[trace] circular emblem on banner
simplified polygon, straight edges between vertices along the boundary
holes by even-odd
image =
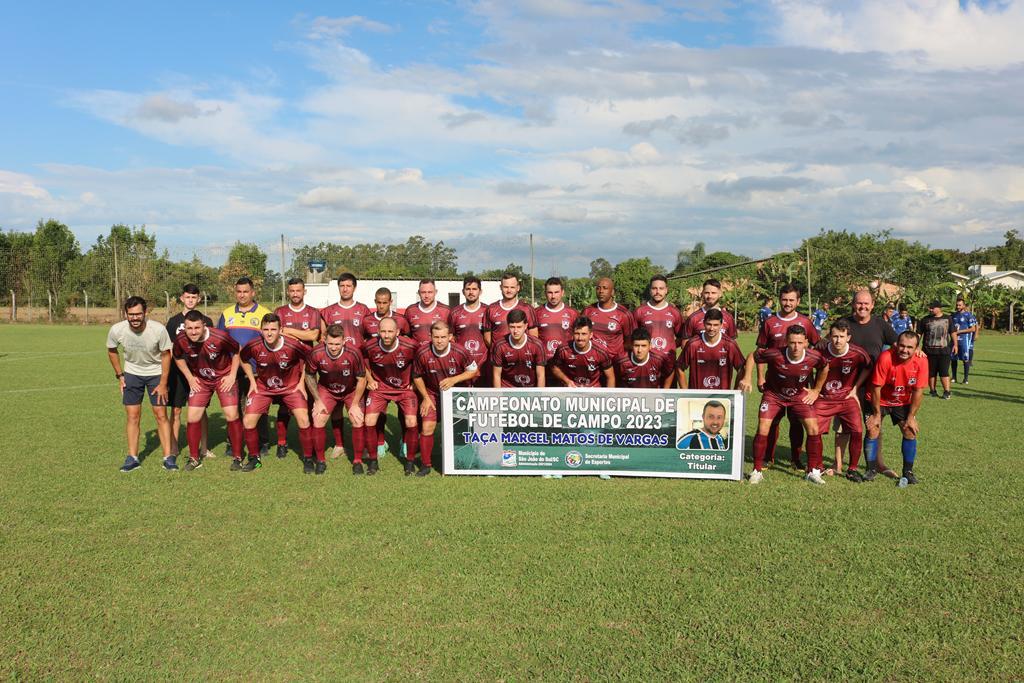
[[[571,468],[577,468],[581,466],[583,461],[581,452],[575,451],[569,451],[565,456],[565,464]]]

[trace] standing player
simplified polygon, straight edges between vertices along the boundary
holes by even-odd
[[[758,311],[758,332],[762,328],[766,320],[773,315],[773,311],[771,307],[773,302],[772,298],[766,298],[763,306]]]
[[[474,385],[488,386],[490,368],[487,364],[489,325],[487,315],[488,308],[480,300],[482,285],[480,279],[474,276],[466,276],[463,281],[463,295],[466,302],[452,308],[448,320],[448,327],[456,343],[468,353],[478,368],[478,377]],[[432,342],[434,335],[432,330]]]
[[[573,325],[573,342],[559,347],[549,364],[552,376],[564,386],[569,388],[602,386],[602,378],[606,387],[615,387],[615,380],[612,359],[603,351],[592,344],[592,322],[585,316],[580,316]]]
[[[809,318],[797,312],[800,301],[799,289],[791,282],[780,289],[779,311],[766,320],[757,338],[756,345],[760,349],[783,348],[787,345],[787,330],[794,325],[799,325],[804,329],[810,345],[816,345],[821,339]],[[802,420],[790,419],[789,434],[790,438],[792,466],[797,469],[801,469],[801,453],[804,435]],[[776,413],[776,420],[768,436],[768,456],[770,461],[774,462],[776,445],[778,440],[779,424],[785,411]],[[758,386],[763,385],[763,366],[758,366]]]
[[[581,314],[591,320],[593,327],[593,342],[612,358],[616,358],[624,353],[626,339],[629,339],[635,324],[633,316],[627,307],[615,301],[614,281],[610,278],[604,277],[598,280],[595,288],[597,301],[584,309]]]
[[[163,468],[169,471],[177,471],[176,457],[171,453],[170,426],[166,412],[172,343],[165,327],[156,321],[146,320],[147,304],[143,297],[131,296],[124,303],[125,320],[114,324],[108,332],[107,343],[108,359],[119,383],[126,414],[126,432],[128,453],[120,471],[129,472],[140,467],[139,446],[142,396],[147,393],[157,424],[157,430],[163,453]],[[123,371],[117,347],[124,349]]]
[[[231,470],[253,471],[261,466],[259,438],[256,429],[260,416],[266,415],[275,399],[279,399],[295,418],[298,426],[304,469],[308,469],[313,453],[306,393],[303,375],[309,352],[307,345],[281,334],[281,320],[275,313],[267,313],[261,321],[261,337],[248,342],[241,350],[242,369],[248,380],[249,386],[243,420],[245,439],[249,456],[244,466],[238,459],[233,461]]]
[[[916,324],[914,320],[908,313],[906,304],[900,303],[898,309],[898,313],[890,317],[889,322],[897,336],[908,330],[912,331],[916,329]]]
[[[634,313],[635,327],[647,329],[650,334],[652,347],[656,352],[674,356],[680,336],[683,332],[683,319],[678,309],[667,301],[668,289],[667,278],[663,275],[654,275],[649,282],[649,300],[637,308]]]
[[[750,392],[754,368],[763,364],[767,368],[757,430],[753,445],[754,468],[750,476],[750,484],[759,484],[763,479],[762,471],[768,444],[768,435],[776,416],[788,410],[792,418],[800,420],[807,433],[807,448],[808,454],[807,481],[817,484],[824,484],[822,477],[822,442],[813,406],[828,377],[828,365],[818,352],[808,347],[807,331],[801,325],[792,325],[786,332],[786,348],[758,348],[747,357],[744,377],[738,386],[743,392]],[[813,386],[811,382],[815,369],[819,372]]]
[[[564,288],[561,278],[551,277],[545,283],[545,293],[546,303],[537,307],[535,311],[538,333],[538,337],[543,344],[548,357],[552,357],[559,346],[569,343],[572,338],[572,326],[579,315],[577,311],[569,307],[563,302]]]
[[[692,337],[703,330],[703,320],[706,313],[713,309],[721,309],[723,316],[723,333],[734,340],[738,334],[735,322],[731,314],[719,306],[722,294],[722,285],[718,279],[709,279],[703,282],[701,294],[702,306],[689,315],[686,321],[682,337],[684,339]]]
[[[975,335],[978,331],[978,320],[971,311],[967,309],[965,300],[961,297],[956,300],[956,311],[952,317],[957,343],[958,352],[953,355],[951,361],[951,379],[952,383],[957,383],[957,361],[963,361],[963,379],[962,384],[968,385],[970,367],[973,361]]]
[[[492,339],[502,337],[508,334],[506,323],[508,314],[513,310],[521,310],[526,317],[528,332],[531,336],[537,337],[538,333],[534,310],[531,306],[519,298],[521,287],[518,277],[514,274],[505,272],[502,276],[500,283],[502,299],[489,305],[487,309],[487,317],[489,330],[486,334],[489,345]]]
[[[851,331],[849,322],[840,318],[830,325],[828,340],[821,340],[818,349],[829,365],[828,378],[814,407],[821,435],[827,434],[833,418],[837,418],[849,440],[849,466],[846,472],[846,478],[855,482],[862,482],[864,478],[857,469],[863,442],[862,416],[860,398],[865,382],[870,374],[873,362],[864,350],[850,343]],[[843,473],[841,456],[837,448],[837,457],[834,468],[835,474]]]
[[[434,446],[434,435],[438,419],[441,393],[461,383],[472,382],[479,372],[477,363],[470,354],[461,347],[452,343],[448,324],[438,320],[431,326],[431,343],[418,351],[413,367],[413,383],[420,396],[420,417],[422,421],[420,444],[421,467],[416,473],[417,477],[428,476],[432,470],[432,454]],[[405,474],[411,473],[412,462],[407,461]]]
[[[419,302],[405,309],[405,316],[408,322],[411,336],[418,345],[430,342],[430,326],[437,321],[448,321],[449,307],[436,301],[436,285],[434,280],[428,278],[420,281],[418,290]]]
[[[631,333],[631,352],[622,355],[614,361],[615,379],[615,386],[627,388],[660,388],[667,389],[671,387],[675,377],[673,360],[670,356],[653,351],[650,334],[645,327],[639,327]]]
[[[396,314],[391,307],[392,303],[392,293],[387,287],[381,287],[375,293],[374,301],[376,309],[367,314],[362,320],[362,329],[363,339],[356,343],[360,345],[369,339],[378,337],[379,331],[379,324],[385,318],[393,319],[397,324],[400,336],[410,336],[410,331],[408,322],[404,316]]]
[[[321,330],[321,318],[318,309],[305,303],[304,298],[306,293],[304,280],[300,278],[292,278],[287,281],[286,292],[288,303],[275,309],[275,314],[281,319],[281,334],[304,344],[308,350],[312,350],[320,338]],[[276,454],[279,459],[287,456],[287,434],[290,416],[286,406],[279,404],[276,425],[277,445]]]
[[[183,332],[174,340],[173,353],[175,363],[189,388],[186,436],[190,455],[185,471],[193,471],[202,466],[202,439],[206,412],[213,394],[217,394],[225,418],[231,453],[234,460],[241,461],[244,437],[238,411],[237,374],[240,367],[239,345],[227,332],[208,326],[207,318],[195,309],[185,314]]]
[[[718,309],[710,309],[705,315],[703,321],[704,331],[692,337],[685,342],[676,363],[679,386],[691,389],[716,390],[728,390],[733,384],[733,372],[745,366],[745,358],[737,343],[723,334],[723,312]],[[685,376],[688,372],[688,382]]]
[[[903,470],[900,485],[917,484],[913,469],[916,457],[919,428],[917,414],[923,399],[923,390],[929,374],[928,362],[916,353],[918,345],[918,335],[910,330],[900,335],[895,346],[879,356],[873,372],[871,402],[875,410],[867,422],[868,437],[865,442],[865,453],[869,462],[873,458],[881,428],[882,418],[887,415],[900,428],[903,437],[902,444]]]
[[[400,411],[400,419],[403,424],[403,441],[406,447],[406,471],[410,472],[417,445],[417,399],[412,387],[412,371],[418,345],[411,339],[399,336],[397,323],[392,318],[384,318],[379,325],[378,338],[367,340],[362,348],[369,372],[367,379],[368,397],[365,418],[365,437],[368,445],[377,442],[377,421],[386,422],[388,402],[395,402]],[[378,454],[373,448],[368,448],[370,454],[366,474],[375,475],[379,469]],[[353,474],[362,474],[362,468],[356,469],[354,465]]]
[[[236,282],[234,288],[236,304],[225,308],[218,320],[217,328],[225,331],[244,349],[249,342],[261,337],[261,320],[271,311],[255,301],[254,283],[250,277],[240,277]],[[259,457],[265,454],[269,447],[268,421],[265,415],[259,419],[258,425],[260,446]],[[250,387],[247,375],[240,371],[237,378],[240,405],[238,410],[244,414],[243,404],[247,399]]]
[[[824,323],[828,320],[829,314],[830,304],[825,302],[822,306],[814,311],[811,317],[815,330],[820,334],[823,328]]]
[[[527,333],[527,321],[525,313],[519,309],[509,312],[506,322],[509,334],[495,340],[490,351],[490,358],[492,369],[492,383],[494,388],[546,387],[545,368],[547,361],[547,355],[541,342]]]
[[[314,398],[312,410],[314,465],[309,460],[304,465],[304,471],[308,473],[311,467],[316,474],[324,474],[326,470],[326,425],[334,415],[340,416],[342,408],[347,409],[352,427],[352,441],[354,453],[353,472],[358,467],[361,473],[364,448],[364,435],[362,401],[366,385],[366,379],[360,347],[347,342],[347,331],[341,323],[334,323],[325,328],[325,342],[313,350],[307,360],[305,380],[308,394]]]
[[[190,390],[189,386],[176,364],[172,364],[168,385],[169,391],[168,404],[172,412],[170,420],[171,436],[171,454],[177,457],[180,451],[179,444],[181,415],[188,402]],[[199,288],[194,284],[185,284],[179,297],[183,310],[171,317],[165,325],[172,344],[184,330],[186,315],[197,308],[201,294]],[[213,453],[207,449],[207,414],[203,412],[201,423],[201,432],[200,453],[205,457],[213,457]],[[208,327],[212,327],[214,322],[204,314],[202,317]]]
[[[951,399],[949,369],[951,357],[957,354],[959,349],[957,337],[952,319],[942,313],[942,303],[938,300],[933,300],[929,306],[930,314],[919,321],[917,330],[924,352],[928,359],[929,391],[932,397],[938,396],[936,389],[938,376],[943,389],[942,399]]]

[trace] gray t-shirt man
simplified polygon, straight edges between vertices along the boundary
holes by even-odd
[[[114,349],[120,346],[124,354],[124,373],[141,377],[160,376],[162,371],[161,362],[162,352],[171,350],[173,344],[164,325],[152,320],[147,320],[145,328],[138,334],[131,329],[129,322],[125,320],[114,324],[110,329],[107,339],[107,349]]]

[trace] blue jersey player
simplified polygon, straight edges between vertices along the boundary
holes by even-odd
[[[898,313],[890,318],[890,323],[897,335],[901,334],[909,330],[914,330],[916,326],[914,320],[909,314],[907,310],[906,304],[900,303],[898,309]]]
[[[765,300],[765,304],[758,310],[759,322],[759,327],[763,325],[765,321],[773,315],[773,311],[771,307],[773,302],[770,298]]]
[[[812,323],[816,330],[820,333],[826,320],[828,319],[830,305],[827,302],[813,312],[811,317]]]
[[[969,373],[973,358],[975,336],[978,329],[978,321],[972,312],[967,309],[965,301],[959,297],[956,302],[956,312],[951,316],[958,342],[957,347],[953,354],[951,364],[951,375],[953,383],[957,381],[957,365],[959,359],[963,364],[963,373],[962,384],[968,385]]]

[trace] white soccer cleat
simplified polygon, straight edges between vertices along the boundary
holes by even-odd
[[[749,476],[749,483],[753,485],[761,483],[763,479],[763,475],[761,471],[756,469],[752,470]]]
[[[819,485],[823,485],[826,483],[822,477],[821,470],[816,468],[809,471],[806,477],[806,481]]]

